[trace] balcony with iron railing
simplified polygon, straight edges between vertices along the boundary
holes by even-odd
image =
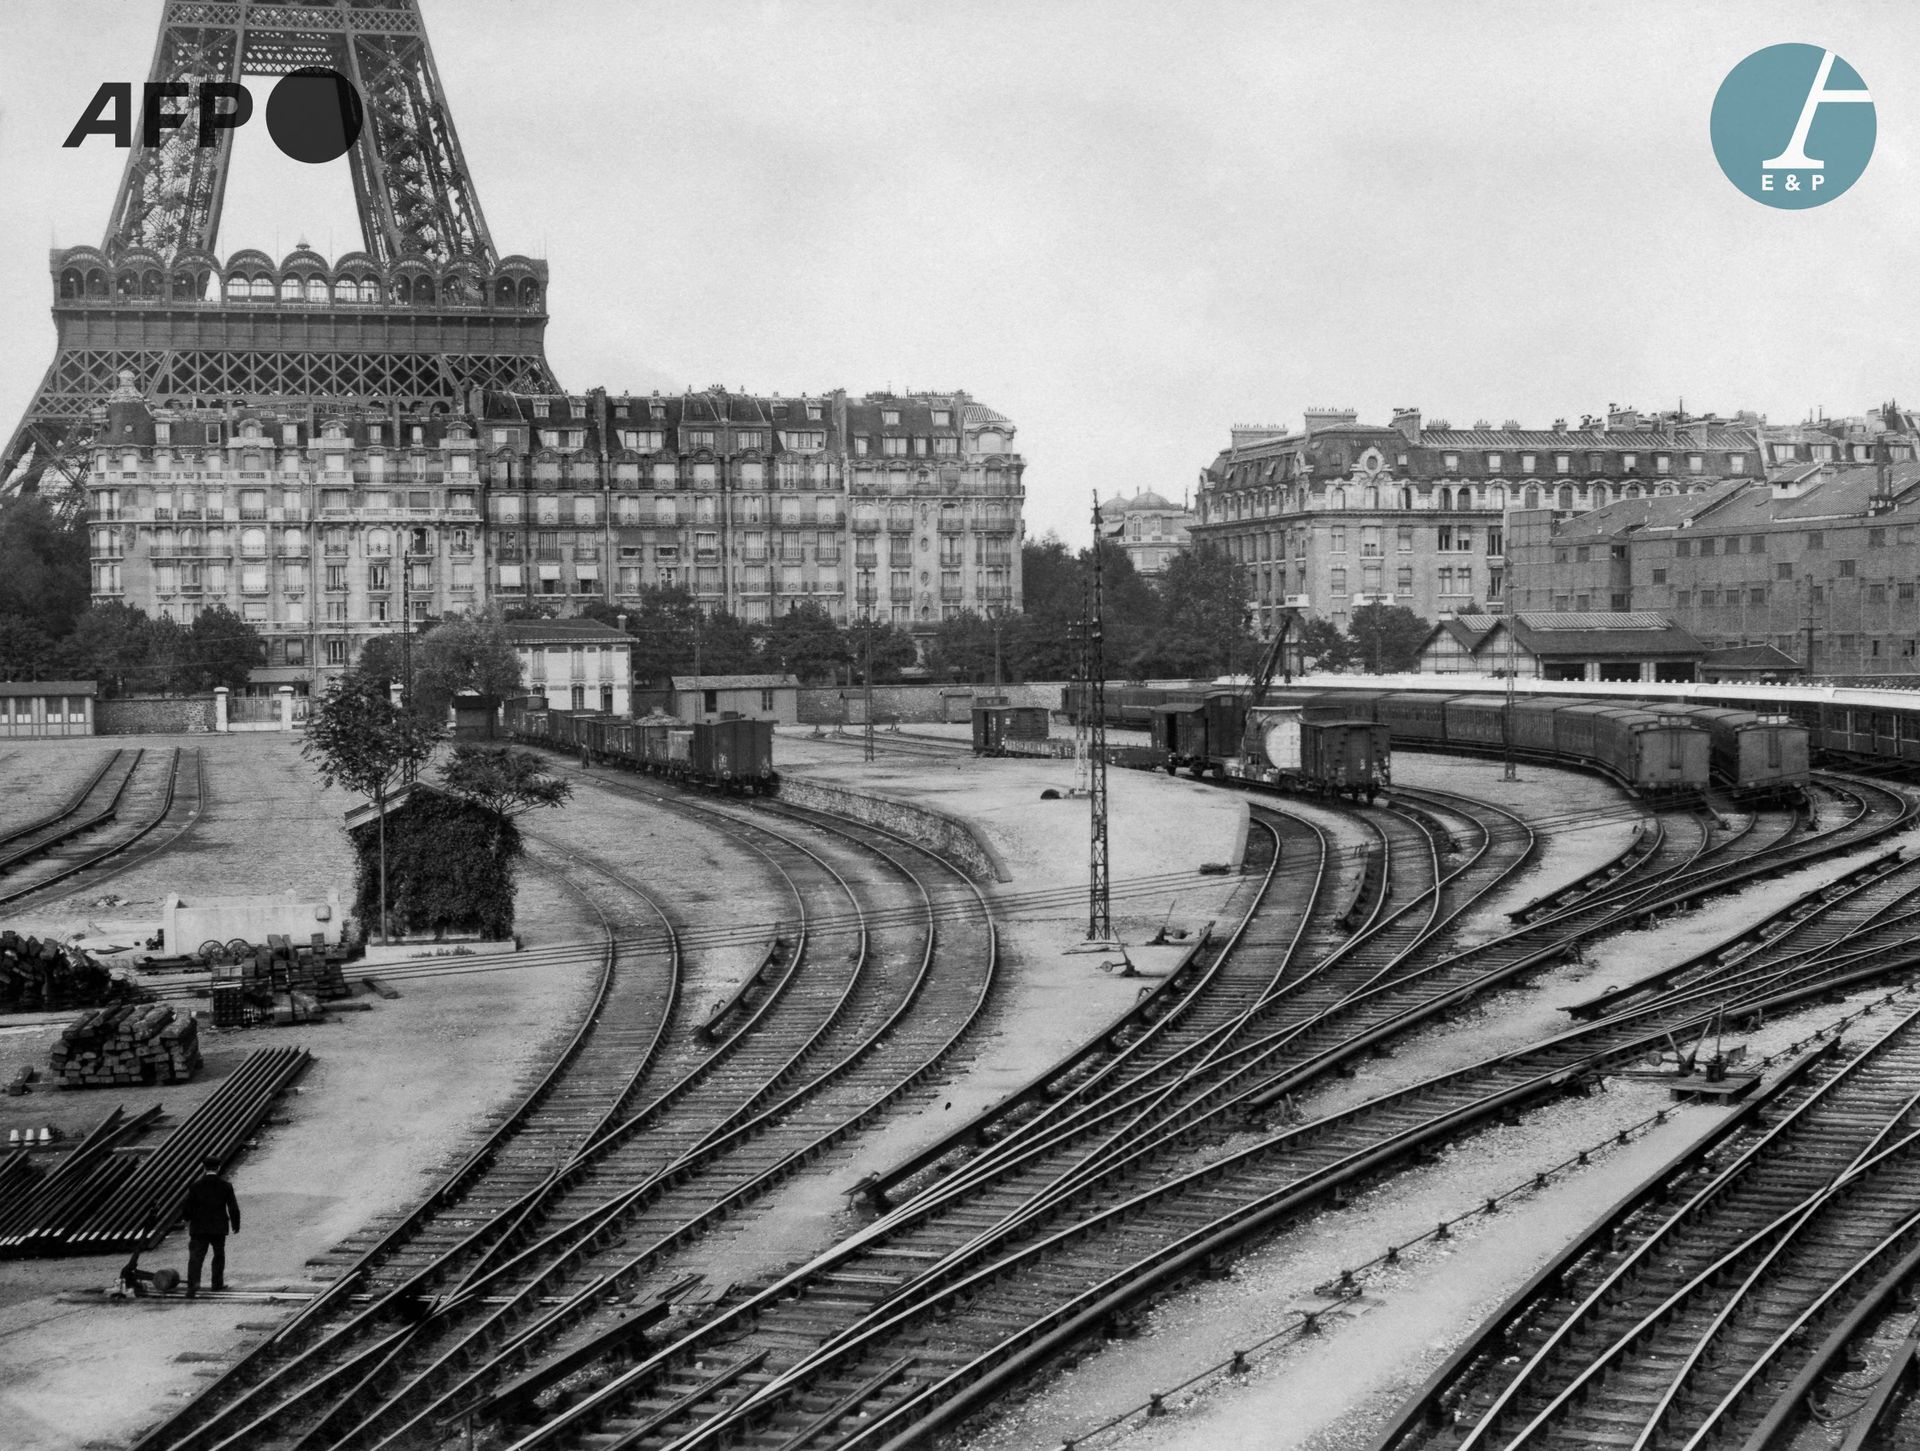
[[[940,533],[947,534],[964,532],[966,528],[966,521],[964,516],[943,512],[939,518],[937,528]]]
[[[889,597],[892,602],[899,603],[911,603],[914,594],[910,587],[895,586],[890,588]]]
[[[858,534],[870,534],[879,533],[881,526],[881,521],[873,518],[865,518],[856,516],[852,523],[852,530]]]

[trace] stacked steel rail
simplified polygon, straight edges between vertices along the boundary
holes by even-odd
[[[0,1226],[0,1257],[120,1252],[140,1249],[177,1219],[203,1158],[227,1163],[265,1121],[275,1101],[304,1070],[312,1055],[300,1046],[252,1052],[178,1128],[151,1151],[137,1158],[112,1152],[128,1137],[148,1127],[160,1111],[156,1108],[129,1119],[115,1111],[20,1205],[10,1208]]]

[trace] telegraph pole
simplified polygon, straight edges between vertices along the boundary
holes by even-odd
[[[865,627],[862,632],[863,646],[863,707],[864,729],[863,758],[867,763],[875,760],[874,716],[873,707],[872,638],[874,626],[873,607],[869,604],[864,611],[866,616]]]
[[[1512,737],[1514,713],[1516,701],[1516,663],[1515,616],[1510,609],[1503,618],[1506,628],[1506,707],[1503,726],[1503,748],[1504,756],[1503,779],[1510,782],[1517,779]]]
[[[411,552],[411,535],[409,532],[401,558],[403,579],[401,592],[403,616],[402,651],[402,705],[406,710],[411,711],[412,701],[411,650],[411,607],[410,596],[411,574],[410,568]]]
[[[1805,622],[1806,654],[1806,673],[1809,683],[1813,679],[1815,659],[1815,621],[1813,592],[1814,588],[1814,576],[1809,572],[1806,576],[1806,594],[1807,598]]]
[[[1089,741],[1089,788],[1091,825],[1088,942],[1112,941],[1108,845],[1107,761],[1105,751],[1103,631],[1104,580],[1101,513],[1096,491],[1093,508],[1093,549],[1092,606],[1087,629],[1088,699],[1091,718]]]

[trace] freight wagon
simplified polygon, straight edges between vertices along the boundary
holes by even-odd
[[[1809,777],[1808,731],[1798,723],[1781,716],[1762,716],[1750,711],[1688,703],[1663,703],[1656,707],[1661,713],[1693,722],[1708,731],[1710,769],[1714,781],[1744,796],[1779,796],[1805,785]]]
[[[1390,784],[1390,735],[1387,727],[1371,721],[1347,719],[1315,720],[1303,706],[1262,706],[1245,713],[1241,751],[1222,763],[1226,776],[1318,795],[1339,795],[1370,802]]]
[[[596,763],[620,766],[690,783],[730,790],[772,795],[780,782],[773,758],[774,721],[732,718],[690,724],[659,714],[638,721],[591,712],[560,711],[510,703],[506,714],[511,737],[570,753],[583,753]]]
[[[991,706],[977,705],[972,708],[972,740],[974,752],[979,755],[1023,754],[1016,743],[1048,740],[1050,733],[1049,713],[1045,707],[1029,706]]]

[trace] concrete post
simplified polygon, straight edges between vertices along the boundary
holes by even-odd
[[[230,688],[222,686],[214,688],[215,714],[213,730],[217,733],[227,733],[229,729],[229,704]]]
[[[294,727],[294,691],[292,685],[281,685],[276,692],[279,708],[279,722],[281,731],[292,731]]]

